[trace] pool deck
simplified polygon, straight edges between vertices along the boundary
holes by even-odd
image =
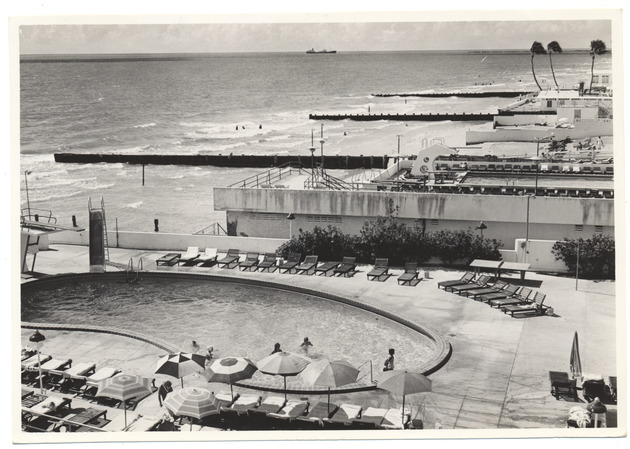
[[[145,269],[174,272],[208,273],[294,284],[350,298],[388,311],[433,329],[442,334],[452,346],[452,356],[443,367],[429,376],[433,382],[433,392],[407,395],[406,402],[417,407],[424,404],[425,429],[554,429],[554,435],[578,435],[581,430],[565,428],[569,408],[578,405],[584,407],[586,403],[565,398],[558,400],[550,394],[549,371],[569,371],[569,358],[574,332],[578,331],[583,371],[605,376],[623,376],[623,359],[617,365],[615,282],[580,280],[577,292],[574,278],[528,273],[524,283],[547,295],[545,303],[554,308],[554,315],[513,318],[485,304],[438,289],[438,281],[460,278],[462,271],[428,267],[428,277],[413,287],[397,285],[396,278],[403,270],[390,270],[394,275],[384,282],[370,282],[365,277],[371,266],[360,266],[352,278],[245,272],[234,269],[190,267],[155,267],[155,260],[167,252],[109,248],[110,260],[126,265],[129,259],[142,257]],[[155,362],[164,352],[146,343],[113,335],[81,332],[79,339],[73,331],[46,331],[46,353],[79,361],[91,361],[116,367],[126,372],[154,377]],[[38,253],[35,277],[65,273],[79,273],[88,271],[88,247],[69,245],[51,245],[51,250]],[[340,394],[333,397],[335,403],[351,402],[366,406],[397,406],[396,397],[376,389],[371,392]],[[136,411],[148,415],[161,416],[155,394],[138,404]],[[203,385],[212,390],[226,390],[226,385],[205,383],[198,375],[185,378],[185,385]],[[624,431],[609,428],[617,421],[617,405],[608,405],[608,436]],[[26,345],[32,330],[22,329],[22,345]],[[518,274],[508,275],[509,282],[520,283]],[[620,425],[624,426],[626,410],[620,410]],[[503,436],[532,435],[516,431]],[[23,283],[31,277],[22,275]]]

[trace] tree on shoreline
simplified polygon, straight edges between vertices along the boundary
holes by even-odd
[[[553,77],[553,79],[557,89],[559,89],[559,88],[555,75],[552,62],[552,53],[562,53],[563,51],[560,45],[557,41],[553,41],[549,43],[548,42],[547,49],[549,56],[550,65]]]
[[[604,42],[600,40],[592,40],[591,45],[590,54],[592,58],[591,73],[591,78],[589,88],[589,92],[591,91],[593,82],[594,70],[595,56],[605,54],[607,51],[606,46]]]
[[[532,73],[537,86],[542,92],[542,89],[536,78],[534,66],[534,56],[537,54],[545,54],[547,53],[544,47],[540,42],[536,41],[534,41],[530,49],[531,55],[531,61]]]

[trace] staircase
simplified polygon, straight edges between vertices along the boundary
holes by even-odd
[[[94,213],[102,215],[102,231],[103,235],[104,257],[104,264],[121,270],[126,270],[127,266],[124,264],[111,261],[109,255],[108,234],[107,230],[106,221],[104,198],[101,197],[100,205],[96,207],[92,206],[91,198],[89,198],[88,203],[88,207],[90,215]]]

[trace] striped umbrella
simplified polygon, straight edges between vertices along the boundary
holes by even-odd
[[[187,388],[178,390],[178,391],[169,395],[163,403],[174,415],[181,416],[185,416],[199,419],[219,413],[219,408],[214,396],[208,390],[194,387]]]
[[[286,376],[294,376],[301,372],[310,362],[310,361],[295,354],[281,351],[270,355],[262,359],[257,363],[258,370],[266,374],[279,375],[283,376],[284,382],[285,400],[286,398]]]
[[[257,370],[257,368],[252,361],[246,358],[238,357],[226,357],[214,361],[210,367],[203,373],[208,382],[216,382],[229,383],[230,385],[232,398],[233,400],[233,388],[232,384],[237,381],[251,378]]]
[[[183,377],[200,371],[205,367],[205,357],[199,354],[195,354],[178,352],[166,355],[159,360],[156,367],[155,374],[163,374],[181,379],[182,386],[183,388]]]
[[[102,380],[99,384],[96,396],[113,398],[123,402],[125,427],[127,426],[126,417],[126,401],[132,398],[152,393],[151,383],[150,379],[135,375],[120,374],[116,376]]]
[[[322,359],[311,363],[300,373],[301,380],[311,385],[328,387],[328,410],[330,407],[330,391],[331,387],[337,387],[356,382],[358,376],[360,371],[347,362],[342,360],[332,362],[326,359]]]

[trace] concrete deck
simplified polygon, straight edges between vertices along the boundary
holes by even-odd
[[[228,269],[174,266],[158,270],[220,274],[226,276],[255,278],[276,282],[296,284],[343,296],[387,310],[439,331],[452,344],[452,356],[445,366],[430,376],[433,382],[433,392],[406,396],[406,403],[424,407],[425,428],[462,429],[555,429],[554,435],[580,435],[578,429],[564,429],[569,409],[577,404],[584,407],[587,403],[555,399],[550,393],[548,371],[569,371],[569,357],[574,331],[579,333],[583,371],[608,376],[622,374],[624,361],[617,362],[615,282],[580,281],[576,292],[575,279],[529,273],[524,282],[547,295],[546,303],[554,308],[554,315],[513,318],[485,304],[437,289],[438,281],[460,278],[462,271],[429,268],[429,276],[414,287],[398,286],[395,277],[403,270],[393,270],[394,276],[385,282],[368,282],[365,275],[372,267],[361,266],[352,278],[331,278],[273,273],[243,272]],[[125,371],[153,377],[155,362],[163,352],[139,341],[99,334],[60,332],[46,332],[46,353],[104,364],[112,364]],[[38,253],[35,276],[88,271],[88,247],[52,244],[51,250]],[[387,393],[377,391],[334,396],[336,402],[351,402],[373,406],[396,406],[396,398]],[[109,248],[110,260],[126,265],[129,258],[143,258],[145,269],[155,270],[155,260],[165,253]],[[136,411],[159,417],[157,398],[153,395],[140,403]],[[609,429],[617,420],[617,405],[608,405],[608,434],[621,434],[625,429]],[[186,378],[186,385],[201,384],[214,391],[230,390],[226,385],[207,384],[194,375]],[[25,345],[32,330],[23,330],[21,343]],[[531,431],[510,433],[503,436],[532,435]],[[510,282],[519,283],[518,275],[505,275]],[[620,410],[620,425],[625,427],[625,410]]]

